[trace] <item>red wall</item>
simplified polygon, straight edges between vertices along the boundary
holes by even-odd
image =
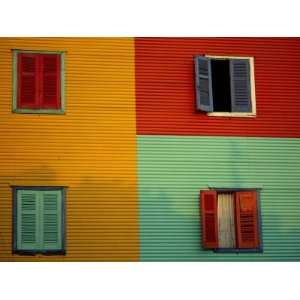
[[[137,109],[137,133],[141,135],[153,134],[160,135],[213,135],[291,137],[300,137],[300,38],[136,38],[135,44],[136,50],[136,87]],[[195,107],[194,72],[193,57],[196,54],[243,56],[255,56],[255,71],[256,105],[257,114],[256,118],[207,117],[206,113],[196,112]]]

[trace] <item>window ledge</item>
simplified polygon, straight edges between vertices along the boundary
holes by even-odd
[[[211,112],[207,113],[208,116],[225,117],[242,117],[255,118],[256,116],[256,114],[254,113],[243,113],[227,112]]]
[[[62,109],[29,109],[13,109],[13,113],[28,114],[65,114],[65,111]]]
[[[235,254],[242,253],[263,253],[263,248],[261,247],[257,248],[246,249],[232,248],[222,248],[214,249],[213,252],[218,253],[237,253]]]
[[[66,251],[62,249],[63,250],[43,250],[45,251],[37,250],[15,250],[14,249],[13,254],[18,255],[26,255],[30,256],[41,255],[46,255],[50,256],[59,255],[66,255]]]

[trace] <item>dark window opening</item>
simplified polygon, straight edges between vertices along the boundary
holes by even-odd
[[[211,62],[212,79],[213,103],[214,111],[219,112],[232,112],[231,105],[231,100],[230,77],[230,73],[229,60],[212,59]]]

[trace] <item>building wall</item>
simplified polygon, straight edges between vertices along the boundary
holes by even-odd
[[[240,260],[253,261],[300,260],[300,203],[299,199],[300,165],[300,104],[299,100],[300,88],[300,38],[136,38],[136,91],[137,113],[138,155],[138,171],[140,206],[140,225],[141,261],[236,261]],[[261,188],[260,196],[262,221],[263,253],[224,254],[202,250],[200,227],[199,191],[210,187],[223,188]],[[254,56],[254,64],[257,117],[213,117],[196,110],[193,56],[200,54],[227,56]]]
[[[135,76],[134,59],[134,39],[128,38],[1,38],[0,43],[0,132],[1,140],[0,161],[0,261],[24,260],[62,260],[133,261],[139,259],[138,231],[138,208],[136,174]],[[67,186],[66,216],[67,256],[24,256],[12,255],[12,200],[11,185]],[[62,115],[18,114],[12,112],[12,49],[66,51],[65,60],[65,87],[66,113]]]
[[[241,136],[290,137],[300,137],[300,103],[299,99],[300,89],[300,38],[136,38],[136,87],[137,109],[137,134],[150,135],[158,134],[162,135]],[[202,54],[232,56],[254,56],[254,64],[256,96],[256,106],[257,114],[256,118],[235,118],[206,116],[206,113],[196,112],[194,73],[193,55]]]
[[[140,135],[138,139],[138,169],[140,204],[140,219],[141,261],[279,261],[300,261],[300,203],[299,199],[300,187],[300,139],[279,138],[203,137],[158,136]],[[254,253],[224,254],[202,249],[201,241],[199,203],[199,191],[208,187],[223,188],[260,188],[260,198],[262,230],[263,253]]]
[[[20,260],[25,261],[47,260],[74,261],[197,260],[300,260],[300,204],[299,200],[300,124],[299,84],[300,76],[300,39],[228,38],[86,38],[1,38],[0,43],[0,217],[0,261]],[[199,190],[213,186],[233,188],[261,188],[261,203],[264,252],[260,254],[218,254],[202,250],[200,241]],[[12,255],[12,185],[67,186],[66,213],[66,256],[26,256]],[[236,55],[255,56],[256,118],[211,117],[195,111],[194,73],[193,58],[194,54]],[[66,113],[62,115],[12,114],[12,49],[65,51],[65,87]]]

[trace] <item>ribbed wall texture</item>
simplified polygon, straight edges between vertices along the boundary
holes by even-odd
[[[299,199],[300,187],[300,139],[274,138],[207,137],[146,136],[138,136],[138,167],[140,206],[140,226],[141,260],[146,261],[243,261],[287,261],[300,260],[300,203]],[[202,250],[201,243],[199,208],[199,191],[210,187],[223,188],[261,188],[260,201],[261,205],[262,227],[263,253],[241,254],[224,254]]]
[[[284,137],[300,137],[300,103],[299,99],[300,91],[300,38],[138,38],[135,40],[136,46],[136,87],[137,109],[137,134],[202,135],[214,135]],[[253,56],[254,60],[257,116],[253,118],[235,118],[206,116],[206,113],[196,112],[193,56],[198,54],[232,56]]]
[[[154,260],[300,260],[300,186],[300,139],[293,139],[300,136],[300,38],[138,38],[134,40],[125,38],[0,38],[0,133],[1,137],[0,160],[0,261],[22,260],[119,261],[140,260]],[[234,188],[262,188],[261,197],[264,253],[260,254],[219,254],[201,250],[198,190],[214,186]],[[12,200],[11,185],[38,186],[67,186],[66,211],[66,256],[24,256],[12,255]],[[193,58],[195,54],[239,56],[255,56],[256,118],[209,117],[195,111],[195,98]],[[59,51],[65,51],[65,115],[12,114],[12,49]],[[137,186],[135,101],[137,101],[138,164],[139,183]]]
[[[0,261],[13,260],[66,260],[127,261],[138,260],[138,212],[136,174],[136,149],[134,63],[134,40],[122,38],[44,38],[1,38],[0,44],[0,134],[1,138],[0,161]],[[67,186],[66,211],[66,256],[24,256],[12,255],[12,195],[10,185]],[[12,49],[65,51],[65,79],[66,111],[65,115],[20,114],[12,113]]]

